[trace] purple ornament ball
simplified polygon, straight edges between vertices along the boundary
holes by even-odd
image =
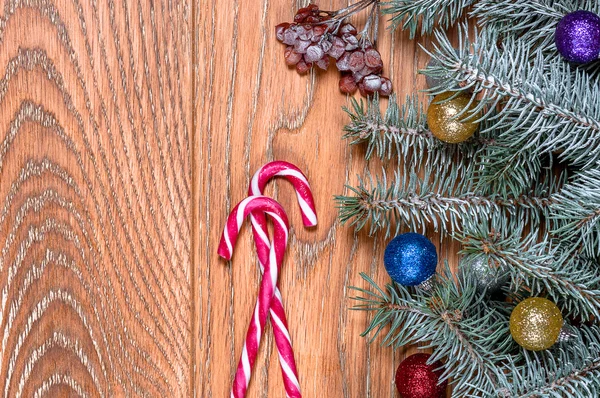
[[[557,49],[562,56],[568,61],[576,63],[587,63],[598,59],[600,55],[600,16],[588,11],[579,10],[565,15],[560,21],[557,26],[555,34],[555,40]]]

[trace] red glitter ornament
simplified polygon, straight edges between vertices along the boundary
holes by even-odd
[[[430,354],[419,353],[410,356],[400,363],[397,369],[395,378],[397,390],[402,398],[444,398],[447,381],[438,384],[443,371],[441,368],[444,363],[437,361],[428,366],[427,361],[431,356]]]

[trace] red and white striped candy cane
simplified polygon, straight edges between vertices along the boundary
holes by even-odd
[[[266,164],[257,171],[253,177],[249,189],[249,195],[262,195],[265,187],[269,180],[275,177],[283,177],[290,181],[295,188],[302,215],[304,225],[308,227],[315,226],[317,222],[316,212],[312,193],[306,177],[299,168],[290,163],[282,161],[274,161]],[[270,310],[273,328],[287,397],[294,398],[300,398],[301,396],[296,365],[281,294],[277,286]],[[268,255],[270,246],[266,220],[264,213],[250,213],[257,252],[262,271],[268,264]]]
[[[306,177],[298,167],[288,162],[282,161],[274,161],[266,164],[257,171],[252,178],[248,193],[250,195],[262,195],[266,185],[273,177],[283,177],[290,181],[294,187],[301,210],[303,222],[306,227],[317,226],[317,219],[314,201],[310,186]]]
[[[231,396],[235,398],[241,398],[245,396],[250,381],[252,369],[257,355],[263,330],[268,316],[277,283],[279,269],[283,261],[287,244],[288,232],[288,223],[287,216],[282,208],[277,202],[270,198],[262,196],[250,196],[242,201],[233,209],[228,218],[218,249],[218,254],[225,259],[230,259],[242,225],[245,218],[252,213],[268,214],[272,219],[274,226],[273,243],[270,247],[266,266],[253,316],[247,332],[242,354],[234,380]]]

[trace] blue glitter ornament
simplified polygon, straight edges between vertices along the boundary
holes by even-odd
[[[431,277],[435,272],[437,264],[437,256],[436,249],[432,242],[426,237],[417,233],[406,233],[397,236],[388,243],[384,255],[384,264],[387,272],[394,281],[405,286],[414,286],[419,285]]]
[[[579,10],[568,14],[561,19],[556,28],[555,37],[556,47],[559,52],[566,60],[576,63],[587,63],[598,59],[600,55],[600,16],[588,11]]]

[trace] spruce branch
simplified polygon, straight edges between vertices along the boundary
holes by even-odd
[[[406,101],[401,107],[394,95],[390,97],[385,113],[381,112],[381,105],[377,96],[364,102],[351,99],[351,106],[344,109],[350,119],[349,123],[344,127],[344,138],[349,140],[351,145],[366,145],[365,159],[369,160],[374,156],[386,160],[394,158],[416,168],[422,164],[436,164],[441,168],[450,167],[452,162],[459,160],[470,161],[481,147],[490,144],[492,140],[477,136],[465,143],[458,145],[452,145],[446,144],[435,138],[426,126],[426,117],[423,111],[423,105],[416,96],[407,96]]]
[[[397,234],[405,224],[413,231],[425,231],[426,226],[431,223],[436,231],[440,231],[445,234],[461,231],[464,223],[477,224],[498,214],[511,215],[515,220],[534,221],[539,223],[554,200],[551,194],[557,189],[556,185],[540,181],[524,195],[504,197],[494,193],[485,195],[475,192],[473,178],[459,178],[459,174],[452,168],[446,172],[440,172],[434,166],[426,168],[423,180],[414,173],[396,173],[392,182],[388,185],[386,174],[381,178],[374,179],[369,173],[366,181],[359,177],[358,187],[347,186],[354,196],[336,196],[342,223],[348,222],[359,230],[369,223],[369,233],[374,234],[382,229],[386,236]]]
[[[505,367],[507,372],[501,372],[500,383],[507,393],[506,397],[515,398],[539,398],[552,397],[569,398],[594,397],[600,396],[600,329],[596,326],[582,326],[576,329],[576,335],[571,341],[564,343],[544,352],[523,352],[524,365],[516,368],[511,360]]]
[[[506,218],[497,217],[489,221],[485,220],[479,225],[471,224],[466,227],[464,232],[456,237],[463,245],[462,253],[469,255],[484,255],[489,263],[509,272],[512,278],[510,290],[515,293],[524,289],[532,296],[543,294],[547,295],[569,315],[578,316],[584,321],[600,317],[600,270],[594,261],[578,256],[571,255],[565,246],[554,240],[547,234],[540,234],[538,226],[531,226],[531,232],[526,232],[526,225],[512,222],[510,226]]]
[[[483,148],[476,160],[478,173],[474,177],[476,181],[476,189],[482,192],[489,193],[493,192],[505,197],[512,195],[522,195],[531,187],[531,181],[541,178],[538,176],[548,174],[548,170],[552,170],[552,156],[547,156],[543,157],[534,155],[529,151],[519,151],[505,145],[500,144],[495,141]],[[547,160],[548,164],[543,166],[543,160]]]
[[[350,107],[344,108],[350,119],[344,128],[344,138],[350,141],[350,145],[365,145],[365,160],[370,160],[375,156],[382,160],[395,159],[409,170],[435,165],[442,170],[461,165],[459,172],[463,178],[469,178],[468,173],[477,168],[477,173],[471,176],[477,180],[477,190],[483,192],[495,192],[505,197],[511,194],[522,194],[530,187],[531,181],[537,179],[542,170],[541,157],[532,156],[530,152],[520,152],[499,143],[495,138],[497,131],[485,134],[477,134],[465,143],[457,144],[447,144],[434,137],[427,126],[422,104],[416,96],[407,96],[405,103],[400,106],[395,96],[391,96],[386,109],[383,113],[378,97],[364,101],[351,99]],[[481,125],[488,131],[485,120]]]
[[[431,362],[448,357],[442,379],[454,378],[453,397],[475,396],[473,391],[479,387],[491,392],[497,390],[499,376],[495,362],[508,358],[508,352],[515,346],[508,332],[508,324],[505,313],[497,308],[488,306],[482,301],[482,297],[476,293],[472,283],[453,280],[447,267],[444,275],[438,277],[438,282],[430,293],[417,292],[413,294],[401,285],[386,285],[385,291],[364,273],[360,275],[370,285],[370,289],[352,288],[365,295],[353,298],[360,303],[352,309],[371,311],[375,313],[363,336],[373,334],[371,341],[379,335],[384,329],[389,328],[383,337],[382,343],[398,347],[408,344],[425,343],[425,347],[435,347]]]
[[[577,172],[572,181],[564,187],[556,197],[556,202],[551,208],[549,216],[554,225],[553,234],[558,238],[564,241],[568,241],[572,250],[576,250],[587,256],[596,258],[600,257],[600,169],[594,168]]]
[[[585,10],[600,14],[600,3],[595,0],[534,0],[524,1],[502,0],[479,0],[474,6],[470,15],[477,18],[480,23],[490,29],[494,30],[504,36],[509,35],[516,37],[525,42],[532,48],[538,48],[547,53],[548,58],[559,57],[554,41],[554,36],[557,24],[564,15],[579,10]]]
[[[446,29],[455,24],[459,19],[463,17],[465,9],[475,3],[478,0],[392,0],[384,4],[383,13],[392,15],[391,21],[393,30],[399,27],[404,30],[409,29],[411,39],[415,37],[418,28],[421,27],[420,34],[426,34],[431,33],[435,26],[440,26]]]
[[[476,111],[480,111],[489,122],[485,131],[497,131],[497,143],[512,149],[516,152],[529,152],[533,157],[547,153],[558,152],[558,156],[572,164],[586,168],[600,160],[600,86],[597,79],[559,59],[547,62],[539,51],[532,53],[528,44],[514,37],[506,37],[501,40],[495,32],[485,29],[480,33],[475,33],[475,40],[471,43],[465,26],[459,32],[460,47],[457,51],[443,31],[434,32],[438,42],[432,55],[438,62],[427,69],[425,73],[445,76],[445,84],[435,91],[455,90],[456,85],[472,92],[473,98],[480,98]]]

